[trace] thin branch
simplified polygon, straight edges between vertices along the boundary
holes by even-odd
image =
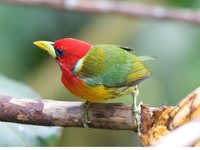
[[[196,10],[187,9],[183,9],[167,8],[161,6],[151,5],[138,3],[126,2],[121,2],[109,0],[0,0],[0,2],[14,4],[32,5],[41,6],[52,8],[67,10],[80,12],[109,14],[110,13],[118,14],[133,17],[142,17],[156,19],[169,20],[178,21],[196,24],[200,24],[200,11]]]
[[[77,127],[83,127],[82,119],[81,102],[67,102],[51,100],[47,100],[25,99],[19,99],[7,96],[0,96],[0,121],[12,122],[19,123],[36,125],[49,126]],[[94,103],[89,107],[88,114],[88,118],[91,123],[88,124],[90,128],[110,129],[117,130],[134,130],[134,123],[132,114],[131,107],[123,104],[96,103],[95,103]]]

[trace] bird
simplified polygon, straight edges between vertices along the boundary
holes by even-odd
[[[84,41],[73,38],[63,38],[55,41],[44,41],[42,40],[33,42],[33,44],[42,49],[46,51],[54,58],[55,58],[62,71],[62,75],[61,80],[65,87],[73,94],[85,100],[84,106],[85,110],[83,113],[83,123],[85,127],[89,127],[88,126],[89,121],[87,117],[87,110],[91,102],[103,102],[107,100],[113,99],[121,96],[131,94],[133,97],[133,103],[132,107],[134,115],[134,120],[138,131],[139,125],[138,108],[136,100],[139,93],[139,89],[138,87],[139,83],[151,76],[151,72],[147,67],[144,62],[150,58],[144,56],[140,57],[134,54],[134,50],[128,47],[124,47],[119,45],[107,44],[101,44],[93,45]]]

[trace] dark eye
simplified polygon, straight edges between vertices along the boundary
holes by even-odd
[[[65,52],[65,51],[59,49],[55,49],[56,55],[58,57],[64,56]]]

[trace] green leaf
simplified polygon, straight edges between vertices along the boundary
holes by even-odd
[[[10,123],[1,122],[0,125],[0,146],[55,146],[57,142],[61,132],[61,128],[55,127],[47,127],[28,125],[24,125],[20,124]],[[38,94],[32,90],[32,89],[25,85],[16,81],[12,80],[0,75],[0,95],[4,95],[13,96],[19,98],[40,98]]]

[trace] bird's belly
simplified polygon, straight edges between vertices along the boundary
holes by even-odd
[[[75,95],[88,101],[95,102],[103,101],[113,98],[112,94],[111,94],[112,89],[106,89],[102,86],[93,87],[86,85],[84,85],[84,83],[82,84],[80,86],[80,83],[77,87],[77,84],[75,84],[68,86],[67,87],[68,90]]]
[[[73,94],[88,101],[95,102],[106,101],[106,100],[115,98],[123,95],[128,94],[131,92],[131,88],[111,88],[106,87],[102,85],[96,86],[94,87],[86,84],[82,81],[77,78],[72,78],[74,79],[69,80],[64,77],[63,76],[62,80],[66,88]]]

